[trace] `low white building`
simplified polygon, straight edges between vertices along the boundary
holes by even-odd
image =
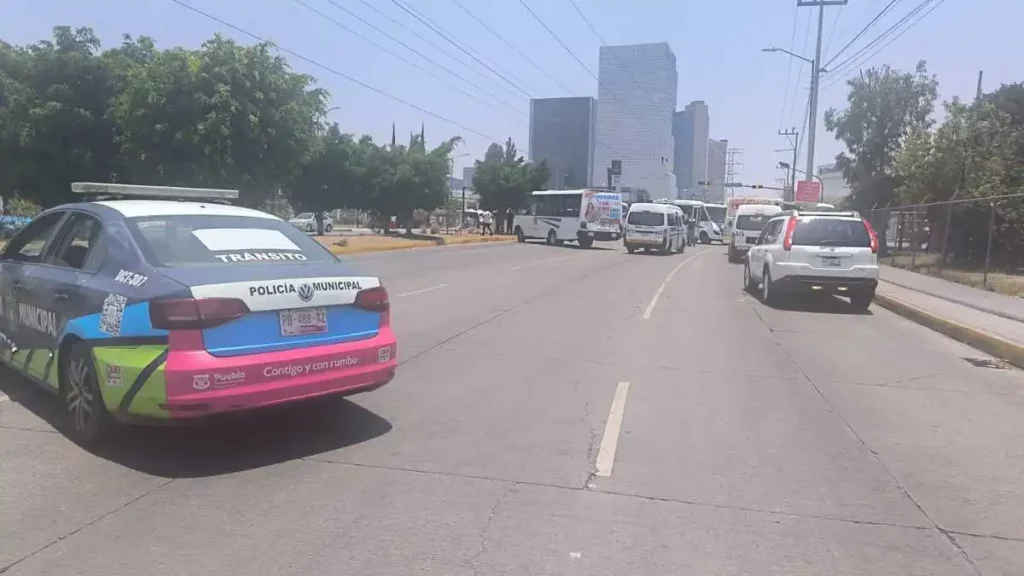
[[[821,202],[835,205],[850,193],[850,187],[844,176],[842,170],[836,168],[835,164],[823,165],[818,167],[818,175],[821,179],[823,187]]]

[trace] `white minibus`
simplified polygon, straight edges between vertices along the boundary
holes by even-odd
[[[628,252],[632,254],[639,249],[646,251],[655,250],[668,254],[685,251],[686,235],[685,220],[681,209],[671,204],[659,203],[634,203],[630,207],[626,220],[624,236],[624,244]]]
[[[528,207],[514,216],[513,230],[519,242],[524,242],[528,239],[543,239],[550,245],[560,245],[566,242],[578,242],[581,248],[590,248],[594,241],[616,241],[622,237],[622,199],[620,193],[596,189],[577,190],[554,190],[536,191],[530,194]]]

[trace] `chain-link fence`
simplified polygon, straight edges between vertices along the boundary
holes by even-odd
[[[867,215],[882,241],[881,261],[890,265],[1000,292],[1024,296],[1024,192],[990,197],[962,199],[873,209]]]

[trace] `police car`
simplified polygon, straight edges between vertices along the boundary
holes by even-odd
[[[389,295],[377,277],[356,276],[320,243],[273,215],[228,204],[238,191],[85,183],[73,183],[73,191],[91,196],[87,201],[45,210],[7,244],[0,257],[0,359],[61,398],[69,437],[86,446],[101,440],[116,422],[184,420],[284,403],[329,394],[352,394],[382,386],[393,378],[397,364],[396,340],[390,325]]]

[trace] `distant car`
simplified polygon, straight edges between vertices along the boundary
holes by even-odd
[[[73,203],[44,211],[8,243],[0,258],[0,359],[61,398],[68,436],[86,447],[99,441],[114,422],[178,421],[296,401],[328,394],[348,395],[381,387],[395,376],[397,344],[391,327],[389,297],[379,278],[355,275],[321,244],[277,217],[259,211],[195,199],[238,192],[100,184],[74,183],[75,192],[105,191],[122,197],[171,198],[175,200],[123,199]]]
[[[312,233],[317,231],[317,225],[314,213],[302,213],[288,220],[288,223],[308,233]],[[330,233],[333,228],[333,224],[329,215],[325,213],[323,216],[324,233]]]
[[[878,238],[870,224],[855,212],[803,212],[794,210],[782,213],[772,218],[764,227],[754,246],[747,252],[743,283],[748,290],[760,286],[760,297],[768,304],[776,302],[779,296],[788,292],[804,292],[831,293],[849,297],[852,304],[856,309],[867,310],[874,297],[879,277],[878,256]]]

